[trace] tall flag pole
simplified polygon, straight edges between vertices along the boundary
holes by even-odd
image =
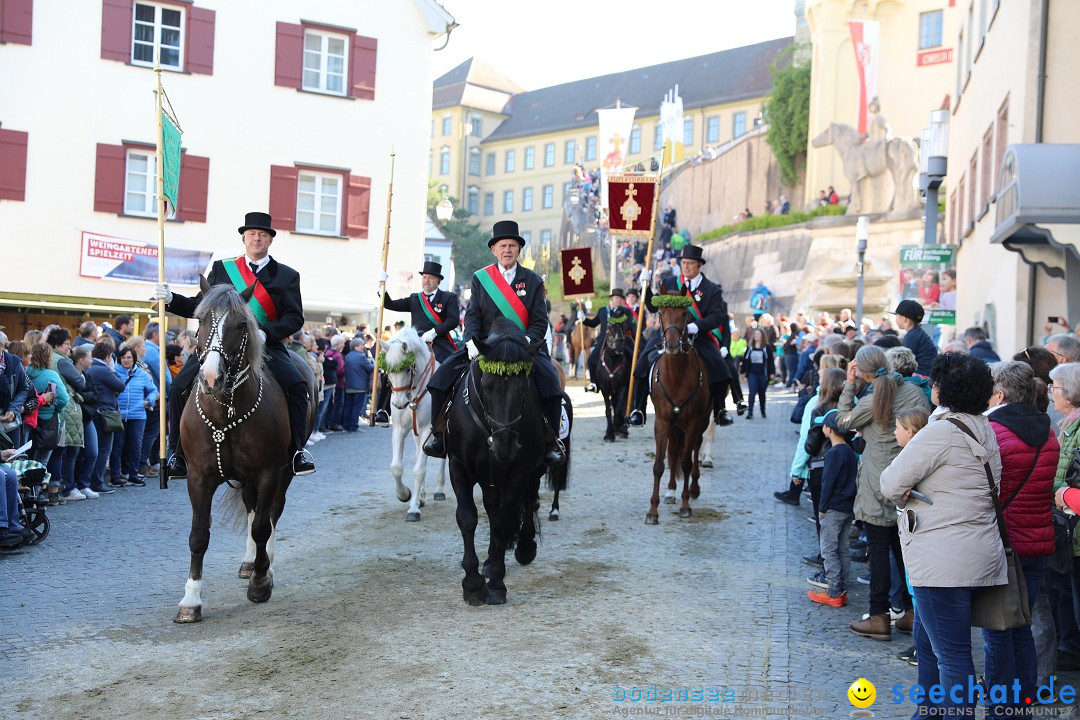
[[[387,206],[381,260],[382,271],[385,275],[387,269],[390,237],[394,171],[395,161],[395,153],[392,148],[391,155],[391,170],[387,202]],[[379,294],[378,318],[375,336],[375,355],[377,360],[380,352],[384,305],[383,304],[386,282],[380,281]],[[378,368],[376,367],[375,376],[372,383],[371,404],[370,410],[369,425],[373,427],[375,423],[375,417],[377,405],[377,398],[379,385]]]
[[[640,295],[641,302],[638,321],[636,329],[634,348],[631,364],[631,373],[627,395],[626,416],[630,416],[634,393],[635,373],[643,327],[645,320],[645,310],[644,301],[647,296],[646,291],[650,281],[642,281]],[[655,221],[657,214],[659,197],[661,192],[665,152],[662,152],[653,200],[645,268],[650,271],[653,257],[653,248],[655,236]]]

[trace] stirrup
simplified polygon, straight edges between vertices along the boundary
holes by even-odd
[[[373,424],[379,427],[390,427],[390,419],[389,414],[385,409],[380,409],[376,411]]]
[[[591,382],[584,388],[585,392],[598,393],[599,390],[595,382]]]
[[[292,468],[294,475],[299,476],[309,475],[315,473],[315,467],[313,459],[306,449],[302,449],[295,452],[291,462]]]
[[[640,410],[635,408],[631,413],[627,421],[629,426],[636,427],[643,427],[645,423],[645,414]]]

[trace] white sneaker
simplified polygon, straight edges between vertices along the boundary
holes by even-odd
[[[326,435],[320,432],[316,432],[312,434],[311,438],[317,442],[324,440],[326,437]]]
[[[76,488],[74,488],[63,496],[65,500],[71,501],[80,500],[85,500],[86,496],[80,491]]]
[[[313,439],[308,439],[306,442],[306,447],[312,447],[314,446],[316,441]]]
[[[89,488],[79,490],[87,499],[96,499],[100,497],[100,493],[97,492]]]

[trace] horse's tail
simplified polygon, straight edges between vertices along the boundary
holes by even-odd
[[[569,433],[563,441],[565,457],[565,461],[557,466],[546,469],[546,485],[548,490],[562,492],[568,488],[571,459],[571,436]],[[570,431],[572,431],[573,423],[573,409],[569,397],[563,392],[563,406],[566,411]]]
[[[247,512],[240,489],[229,486],[225,491],[215,502],[217,512],[216,517],[218,525],[235,531],[246,531],[247,523]]]

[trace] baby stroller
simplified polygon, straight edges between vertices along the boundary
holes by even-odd
[[[19,547],[38,544],[48,536],[51,526],[46,510],[48,503],[43,488],[47,485],[48,474],[44,466],[39,463],[28,460],[14,460],[10,464],[18,476],[19,480],[18,492],[19,498],[18,518],[22,527],[32,532],[33,536],[22,543]]]

